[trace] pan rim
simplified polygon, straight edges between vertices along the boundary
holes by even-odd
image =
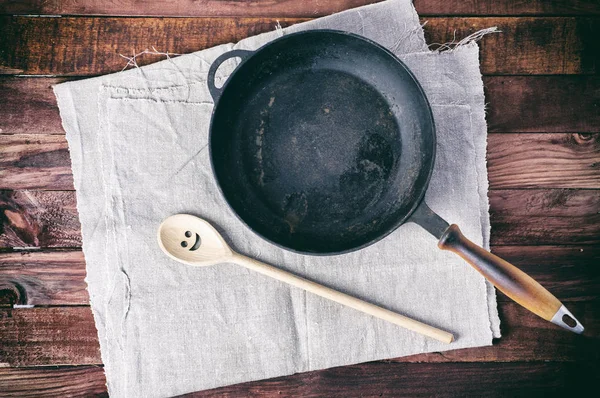
[[[265,44],[255,50],[247,57],[243,58],[230,75],[220,89],[221,93],[215,101],[213,107],[209,126],[208,147],[210,165],[219,193],[226,203],[228,208],[235,216],[244,225],[253,233],[262,239],[280,248],[297,254],[320,257],[342,255],[351,253],[368,247],[384,239],[408,221],[423,201],[429,185],[435,163],[437,148],[437,133],[431,105],[421,85],[413,73],[404,62],[388,49],[376,42],[363,36],[349,32],[331,29],[311,29],[283,35]],[[428,115],[431,121],[431,152],[428,165],[424,166],[428,168],[424,181],[421,185],[410,208],[403,217],[399,217],[389,228],[379,235],[360,245],[344,250],[320,252],[300,250],[289,247],[275,241],[258,232],[242,218],[229,202],[217,175],[214,162],[212,144],[214,131],[213,126],[215,118],[215,114],[233,76],[240,71],[249,60],[264,51],[273,44],[298,36],[310,34],[324,34],[322,33],[349,37],[366,42],[387,55],[408,74],[425,101]]]

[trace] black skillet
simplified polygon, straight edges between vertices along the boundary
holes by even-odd
[[[393,54],[376,43],[356,35],[331,30],[313,30],[284,36],[255,51],[233,50],[218,57],[211,66],[208,75],[208,87],[215,102],[211,123],[209,148],[213,170],[222,193],[236,215],[254,231],[274,244],[299,253],[324,255],[341,254],[363,248],[383,238],[407,221],[415,222],[439,239],[439,248],[456,252],[508,296],[539,316],[569,330],[581,333],[583,328],[561,302],[534,280],[517,268],[466,239],[456,225],[450,225],[430,209],[423,200],[435,161],[436,135],[431,108],[421,87],[409,69]],[[215,73],[223,62],[232,57],[241,58],[241,62],[221,89],[215,86]]]

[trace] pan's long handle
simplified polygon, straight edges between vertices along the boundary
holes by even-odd
[[[411,216],[410,220],[418,224],[439,239],[438,245],[441,249],[451,251],[459,255],[478,271],[501,291],[513,300],[540,317],[575,333],[582,333],[585,329],[557,298],[532,278],[516,267],[472,242],[463,235],[457,225],[450,225],[428,207],[422,200]]]
[[[438,245],[441,249],[452,251],[464,259],[507,296],[540,317],[575,333],[582,333],[585,329],[557,298],[532,278],[516,267],[506,261],[475,244],[464,236],[457,225],[453,224],[448,227],[439,240]]]
[[[207,78],[207,82],[209,91],[212,97],[214,102],[216,103],[222,92],[222,88],[216,88],[215,82],[216,72],[221,64],[227,60],[231,58],[238,57],[243,60],[253,53],[252,51],[237,49],[227,52],[222,54],[216,58],[214,62],[210,66]]]
[[[300,277],[277,268],[242,255],[235,253],[231,261],[262,274],[268,276],[325,298],[403,327],[413,331],[433,338],[446,343],[453,342],[453,335],[449,333],[388,310],[369,303]]]

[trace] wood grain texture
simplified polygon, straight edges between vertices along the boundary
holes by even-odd
[[[600,18],[513,18],[495,17],[493,18],[429,18],[425,27],[425,35],[427,43],[447,43],[464,37],[481,29],[493,26],[498,27],[501,33],[487,35],[480,41],[480,68],[483,74],[593,74],[598,72],[600,65],[598,54],[598,43],[594,38],[600,36]]]
[[[313,372],[297,374],[292,376],[242,384],[185,395],[182,397],[245,397],[252,396],[285,397],[396,397],[400,396],[445,397],[469,396],[480,397],[549,396],[576,394],[592,391],[596,386],[593,381],[599,366],[591,362],[583,362],[576,364],[542,363],[431,364],[373,362]]]
[[[419,15],[423,16],[432,15],[456,15],[465,16],[469,15],[478,16],[495,16],[552,15],[564,16],[571,15],[596,15],[600,14],[600,7],[595,0],[530,0],[526,1],[518,0],[496,0],[492,1],[478,0],[474,1],[454,0],[414,0],[413,2]]]
[[[19,308],[21,309],[0,308],[0,363],[5,366],[51,365],[70,364],[101,364],[100,353],[96,329],[90,307],[85,306],[79,307]]]
[[[304,397],[342,397],[354,396],[352,392],[365,391],[359,396],[422,396],[451,397],[468,395],[485,397],[496,396],[553,396],[557,394],[572,394],[589,392],[598,369],[598,364],[591,362],[578,363],[540,362],[497,363],[477,364],[473,363],[447,364],[373,362],[351,366],[335,368],[225,387],[206,391],[187,394],[181,397],[247,397],[251,396]],[[0,369],[0,393],[5,397],[37,397],[41,396],[58,397],[69,396],[102,397],[107,396],[102,367],[90,366],[72,367],[14,368]],[[340,386],[349,386],[343,392]]]
[[[89,299],[86,289],[84,257],[80,250],[50,250],[52,251],[10,252],[0,253],[0,305],[10,306],[14,304],[44,306],[69,305],[88,305]],[[564,302],[596,300],[600,299],[600,264],[600,246],[493,246],[492,252],[512,263],[534,278]],[[506,296],[499,294],[498,301],[509,301]]]
[[[200,2],[192,0],[185,0],[161,2],[150,0],[112,0],[99,2],[94,0],[56,0],[52,1],[38,0],[15,1],[11,0],[0,0],[0,14],[87,15],[138,16],[178,16],[201,17],[229,17],[233,16],[248,17],[317,17],[368,4],[376,3],[382,0],[305,0],[301,1],[293,0],[207,0]],[[586,8],[585,1],[580,0]]]
[[[86,275],[84,258],[82,251],[49,251],[47,252],[12,252],[0,253],[0,304],[11,306],[15,304],[22,305],[89,305],[89,299],[87,291],[87,285],[84,279]]]
[[[393,359],[397,362],[476,362],[497,361],[501,362],[522,361],[569,361],[600,360],[600,317],[599,312],[600,302],[595,301],[569,303],[570,310],[586,327],[586,335],[578,335],[569,333],[529,312],[513,302],[498,303],[503,337],[490,346],[425,354]],[[0,346],[0,362],[6,366],[27,366],[69,364],[80,365],[101,363],[96,331],[90,307],[51,307],[41,308],[0,309],[0,334],[2,338]]]
[[[33,398],[44,397],[108,397],[103,367],[99,366],[65,366],[61,367],[50,366],[46,367],[26,368],[0,368],[0,396],[5,397]]]
[[[600,77],[596,76],[485,76],[483,80],[486,93],[488,131],[493,132],[568,132],[589,133],[600,132]],[[0,107],[0,134],[64,134],[56,102],[51,86],[73,78],[29,78],[0,76],[0,98],[5,99]]]
[[[484,78],[484,87],[486,98],[486,118],[490,132],[572,132],[589,133],[600,132],[600,76],[491,76]]]
[[[39,185],[43,180],[53,181],[53,185],[58,189],[72,189],[73,183],[68,146],[65,136],[59,135],[0,135],[0,183],[0,187],[8,188],[13,186],[29,187]],[[52,189],[48,184],[46,188]]]
[[[91,75],[120,71],[126,64],[120,54],[129,55],[153,46],[159,50],[174,53],[188,53],[223,43],[234,42],[246,37],[275,29],[276,18],[134,18],[94,17],[84,18],[68,17],[46,18],[22,17],[0,17],[0,74],[36,74]],[[597,41],[600,31],[600,18],[556,18],[550,17],[532,18],[495,17],[491,18],[435,17],[429,19],[424,31],[429,43],[445,43],[468,35],[485,27],[498,26],[503,32],[483,37],[480,53],[482,74],[595,74],[598,70]],[[297,18],[278,18],[283,27],[303,20]],[[140,65],[159,60],[155,55],[140,59]]]
[[[600,196],[598,190],[536,189],[528,190],[508,190],[493,190],[489,192],[491,210],[492,232],[491,245],[529,245],[600,244]],[[1,204],[0,223],[0,248],[29,247],[81,247],[80,226],[75,204],[75,191],[0,191]]]
[[[201,2],[186,0],[159,2],[148,0],[112,0],[100,2],[93,0],[49,0],[0,0],[0,14],[87,15],[186,16],[206,17],[229,16],[315,17],[322,16],[363,5],[375,3],[382,0],[330,0],[326,1],[314,0],[252,0],[238,1],[208,0]],[[524,1],[514,0],[478,1],[442,0],[415,0],[414,3],[419,15],[599,15],[600,11],[597,3],[593,0],[542,0]]]
[[[468,395],[485,397],[496,396],[552,396],[562,394],[588,393],[599,370],[597,363],[589,362],[576,363],[544,362],[435,364],[431,363],[401,363],[380,361],[305,373],[225,387],[206,391],[187,394],[181,397],[247,397],[251,396],[304,397],[347,397],[364,390],[360,396],[422,396],[451,397]],[[58,397],[68,396],[107,397],[103,368],[96,366],[66,366],[61,367],[11,368],[0,369],[0,394],[5,397],[37,397],[41,396]],[[342,391],[339,386],[349,386]]]
[[[64,134],[55,97],[51,86],[66,81],[66,78],[23,78],[15,77],[5,78],[0,77],[0,97],[1,101],[0,112],[0,134]]]
[[[0,74],[49,74],[72,75],[94,75],[120,71],[128,63],[119,54],[129,56],[154,46],[157,50],[183,54],[230,42],[236,42],[246,37],[274,30],[278,20],[282,27],[302,21],[304,19],[274,18],[101,18],[94,17],[86,18],[68,17],[46,18],[24,17],[0,17],[0,37],[4,37],[0,44]],[[163,59],[162,56],[147,55],[137,59],[139,66]]]
[[[600,134],[518,134],[489,134],[487,159],[488,177],[491,189],[516,188],[600,188]]]
[[[81,247],[80,225],[76,207],[75,192],[69,191],[0,191],[0,247]]]
[[[509,134],[493,133],[488,135],[488,176],[491,189],[520,188],[600,188],[600,134]],[[66,136],[56,135],[28,134],[0,135],[0,179],[0,189],[34,189],[67,190],[73,189],[73,180]]]
[[[594,300],[600,299],[600,253],[600,246],[493,246],[491,251],[495,254],[515,265],[535,279],[564,302]],[[497,301],[509,301],[505,295],[499,293]]]
[[[598,244],[600,235],[600,195],[598,190],[577,190],[557,189],[555,190],[494,190],[489,193],[492,230],[491,245],[555,244]]]

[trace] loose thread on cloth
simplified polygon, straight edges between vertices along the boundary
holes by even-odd
[[[120,53],[119,52],[119,56],[129,61],[126,64],[121,71],[127,70],[126,69],[131,66],[139,69],[140,68],[137,62],[137,58],[145,54],[160,55],[164,55],[168,60],[172,56],[178,56],[183,54],[176,53],[162,52],[157,50],[153,45],[150,49],[146,49],[141,52],[137,53],[136,54],[134,50],[132,57],[128,57]]]
[[[152,93],[157,89],[155,88],[150,88],[150,80],[143,69],[137,64],[137,58],[147,54],[166,56],[166,60],[173,66],[179,75],[183,77],[187,91],[186,101],[189,100],[191,89],[190,85],[193,84],[203,83],[205,82],[189,81],[188,77],[172,59],[171,56],[181,56],[182,54],[169,52],[168,50],[165,52],[158,51],[153,45],[150,49],[146,49],[138,53],[136,53],[134,49],[132,56],[128,57],[119,53],[121,57],[128,60],[127,64],[123,68],[120,72],[124,72],[129,67],[135,67],[136,69],[141,75],[146,85],[145,89]]]
[[[456,30],[454,31],[453,36],[453,40],[449,42],[443,43],[432,43],[428,45],[428,46],[431,51],[444,52],[450,52],[456,50],[456,49],[473,42],[477,42],[487,35],[493,33],[500,33],[501,31],[495,26],[493,27],[485,28],[471,34],[457,42],[456,39]],[[425,26],[427,22],[426,22],[421,26]]]
[[[282,37],[285,33],[281,25],[279,20],[277,20],[276,23],[275,27],[275,31],[278,33],[279,37]]]

